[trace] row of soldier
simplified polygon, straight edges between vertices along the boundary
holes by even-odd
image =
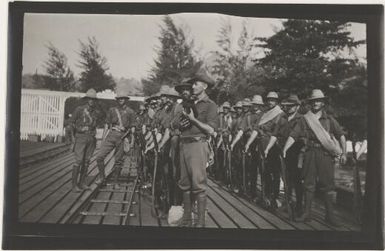
[[[129,96],[123,93],[117,93],[117,106],[109,109],[106,116],[102,142],[96,158],[99,174],[96,183],[101,184],[105,182],[105,172],[104,159],[111,150],[115,149],[114,179],[117,180],[122,167],[125,145],[132,149],[139,146],[146,159],[142,172],[145,180],[151,179],[151,168],[154,168],[153,157],[155,152],[162,160],[160,167],[170,188],[170,200],[172,205],[183,205],[184,211],[180,226],[192,226],[191,212],[194,202],[197,202],[198,219],[196,226],[201,227],[205,225],[207,170],[218,180],[228,185],[233,192],[247,196],[271,210],[277,210],[282,178],[285,189],[285,206],[290,213],[294,202],[294,213],[298,216],[297,221],[311,221],[311,208],[317,181],[324,196],[326,211],[325,219],[331,224],[337,225],[333,212],[332,194],[334,187],[334,166],[337,161],[346,162],[346,142],[343,131],[336,120],[324,111],[325,97],[321,90],[313,90],[307,101],[311,108],[305,115],[298,112],[301,103],[296,95],[292,95],[280,102],[277,92],[269,92],[264,99],[257,95],[250,100],[245,99],[231,107],[229,102],[225,102],[220,108],[207,96],[206,90],[214,86],[214,81],[204,72],[199,72],[192,77],[175,86],[175,92],[170,91],[148,98],[136,114],[128,105]],[[90,159],[95,149],[96,122],[100,113],[96,107],[96,91],[90,90],[86,93],[87,104],[76,108],[70,122],[74,137],[74,148],[76,162],[73,169],[73,192],[79,192],[88,188],[84,182]],[[294,189],[295,201],[291,196]],[[262,193],[257,193],[259,185]],[[303,206],[303,196],[306,200]]]

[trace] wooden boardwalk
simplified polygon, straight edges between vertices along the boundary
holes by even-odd
[[[54,159],[49,159],[19,171],[19,199],[18,217],[21,222],[50,223],[94,224],[168,227],[167,219],[155,217],[151,212],[151,197],[149,192],[144,190],[139,192],[136,188],[134,182],[127,184],[126,189],[130,189],[134,192],[124,194],[106,190],[102,193],[94,182],[98,173],[94,154],[89,168],[87,182],[91,186],[91,190],[78,193],[71,192],[71,173],[74,160],[72,152],[68,151]],[[322,203],[316,202],[312,209],[314,219],[308,223],[289,222],[287,214],[279,210],[273,213],[266,210],[254,203],[233,193],[215,181],[209,179],[207,192],[208,198],[206,228],[233,228],[283,230],[317,230],[360,231],[359,226],[353,222],[352,218],[348,213],[337,209],[337,217],[342,227],[335,228],[324,222],[324,208]],[[111,152],[105,161],[107,173],[111,172],[113,165],[113,156]],[[102,200],[123,201],[133,202],[131,206],[122,204],[108,205]],[[99,212],[100,215],[86,216],[80,217],[78,213],[85,210],[92,212]],[[108,216],[111,212],[115,214],[129,210],[129,217],[117,216]],[[99,203],[91,205],[86,203],[91,199]]]

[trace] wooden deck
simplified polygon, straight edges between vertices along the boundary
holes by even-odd
[[[149,192],[136,190],[131,194],[127,194],[108,192],[100,192],[94,181],[98,172],[94,154],[89,169],[87,183],[91,186],[91,190],[80,193],[71,193],[71,173],[74,160],[72,153],[68,151],[56,158],[47,160],[29,167],[21,169],[19,173],[19,199],[18,217],[20,222],[50,223],[95,224],[121,225],[125,224],[133,226],[153,226],[168,227],[167,220],[153,216],[151,212],[151,197]],[[324,221],[324,208],[322,203],[316,202],[312,209],[314,219],[308,223],[289,222],[287,214],[279,210],[273,213],[266,210],[254,203],[233,193],[215,181],[209,179],[207,192],[208,198],[206,228],[235,228],[258,229],[293,230],[323,230],[360,231],[359,226],[353,222],[352,217],[345,211],[337,210],[337,217],[342,227],[336,228],[329,225]],[[109,212],[123,212],[128,208],[123,205],[106,206],[106,204],[98,203],[91,208],[85,209],[85,204],[91,197],[97,200],[130,201],[134,202],[129,209],[130,216],[125,223],[119,216],[108,217]],[[103,213],[107,215],[79,217],[79,212],[83,210]],[[105,161],[107,173],[110,173],[113,165],[113,157],[111,152]],[[135,189],[133,185],[128,184],[128,189]]]

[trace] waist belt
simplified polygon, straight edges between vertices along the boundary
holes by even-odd
[[[208,138],[203,136],[201,137],[197,136],[199,137],[181,137],[180,140],[181,143],[185,144],[197,142],[205,142],[209,139]]]
[[[110,129],[121,132],[125,132],[125,128],[120,127],[116,126],[114,126]]]
[[[76,133],[79,134],[91,134],[95,133],[95,130],[92,128],[88,126],[84,126],[76,128]]]
[[[309,141],[307,144],[308,147],[317,148],[322,148],[323,147],[321,143]]]

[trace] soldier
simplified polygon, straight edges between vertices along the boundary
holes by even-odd
[[[70,119],[69,123],[72,129],[72,134],[74,144],[73,149],[75,157],[75,162],[72,173],[72,192],[79,192],[85,189],[90,189],[85,183],[88,167],[92,156],[96,146],[96,137],[95,139],[97,121],[100,117],[100,112],[96,110],[96,91],[90,88],[87,92],[85,97],[87,104],[77,107]],[[80,172],[80,178],[78,177]]]
[[[204,71],[199,71],[193,77],[188,80],[192,85],[193,94],[196,98],[195,105],[196,110],[194,115],[193,109],[183,111],[181,116],[175,121],[179,121],[179,127],[181,131],[180,144],[180,154],[181,176],[178,183],[183,192],[183,197],[184,211],[181,226],[191,226],[192,221],[191,217],[192,209],[192,205],[196,199],[198,203],[198,221],[196,227],[205,227],[205,221],[207,177],[206,170],[209,160],[210,151],[208,142],[210,135],[213,135],[218,125],[217,105],[206,95],[206,89],[214,86],[214,82]]]
[[[324,111],[325,101],[325,97],[322,91],[318,89],[314,89],[308,99],[310,103],[311,108],[298,122],[294,128],[290,133],[283,150],[283,156],[286,157],[288,150],[295,142],[301,138],[305,138],[305,142],[307,150],[304,154],[304,162],[303,166],[305,197],[305,212],[298,220],[302,222],[306,222],[311,221],[311,207],[316,185],[316,180],[318,180],[320,186],[320,190],[324,193],[324,197],[326,210],[325,220],[332,225],[339,226],[333,213],[333,204],[332,199],[334,187],[334,163],[339,157],[342,164],[346,163],[346,141],[344,133],[336,120]]]
[[[256,197],[257,186],[258,172],[261,160],[260,159],[260,155],[258,147],[256,140],[251,145],[247,145],[247,142],[251,135],[253,130],[254,126],[258,124],[261,117],[263,113],[262,108],[264,104],[261,95],[254,95],[251,101],[252,108],[252,112],[249,117],[246,121],[247,123],[246,125],[248,133],[247,134],[247,138],[245,146],[245,150],[246,154],[250,149],[250,155],[249,173],[250,191],[249,191],[252,198]]]
[[[123,145],[124,137],[127,136],[128,131],[131,130],[131,136],[133,137],[135,130],[135,113],[128,105],[129,96],[125,93],[118,91],[116,98],[117,102],[117,106],[110,108],[107,114],[106,121],[103,133],[103,140],[98,154],[96,158],[99,172],[99,176],[95,183],[102,184],[105,179],[105,171],[104,160],[107,155],[111,152],[111,150],[115,149],[115,153],[114,157],[115,161],[114,166],[114,172],[115,188],[119,188],[117,181],[122,167],[123,161],[124,150]]]
[[[284,113],[278,105],[278,94],[275,92],[269,92],[266,97],[267,110],[262,115],[258,123],[254,126],[253,131],[247,143],[248,148],[259,134],[259,140],[258,145],[263,154],[262,153],[262,158],[264,158],[265,172],[262,176],[262,185],[265,194],[262,195],[265,200],[263,202],[265,206],[269,206],[273,210],[278,208],[277,200],[278,200],[280,184],[280,158],[279,156],[281,152],[279,148],[276,144],[277,138],[273,135],[276,135],[280,127],[286,121],[283,117]]]
[[[241,144],[238,144],[239,140],[241,139],[244,132],[243,125],[243,101],[238,101],[233,107],[236,112],[236,117],[233,119],[231,128],[232,140],[230,146],[230,150],[232,153],[232,157],[233,161],[231,169],[235,172],[232,172],[232,178],[234,178],[234,184],[230,184],[232,187],[234,192],[239,193],[242,179],[242,148]]]
[[[302,159],[303,155],[302,155],[304,144],[302,140],[297,140],[293,145],[287,152],[285,160],[286,168],[287,166],[286,174],[281,174],[286,176],[288,191],[288,200],[291,205],[285,205],[286,207],[291,206],[292,192],[295,191],[296,204],[295,205],[295,212],[297,216],[302,215],[303,211],[303,190],[301,174],[303,158]],[[302,116],[298,111],[301,103],[297,96],[298,95],[290,95],[288,98],[281,102],[281,104],[286,114],[285,118],[288,122],[282,126],[282,127],[279,131],[278,135],[274,135],[279,139],[278,141],[281,149],[283,149],[284,144],[292,131]]]

